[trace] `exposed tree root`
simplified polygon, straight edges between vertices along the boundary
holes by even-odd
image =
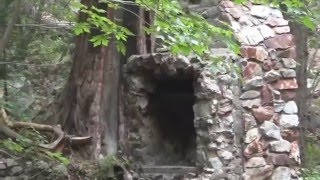
[[[90,143],[91,139],[91,136],[81,137],[77,137],[70,135],[67,134],[62,130],[60,125],[54,125],[56,126],[27,122],[18,122],[9,120],[9,119],[4,109],[2,108],[0,114],[1,112],[0,123],[0,133],[2,133],[8,137],[15,139],[22,139],[28,143],[33,144],[31,140],[24,137],[18,133],[13,130],[14,129],[25,128],[29,128],[34,129],[40,131],[44,131],[53,132],[57,137],[57,139],[51,143],[47,144],[39,144],[38,146],[42,148],[55,151],[60,150],[61,150],[67,145],[77,145]]]

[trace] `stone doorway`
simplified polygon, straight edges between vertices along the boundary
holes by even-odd
[[[160,173],[169,172],[169,169],[173,169],[180,174],[186,174],[197,171],[204,168],[212,168],[211,175],[221,173],[223,167],[242,167],[238,164],[242,162],[237,158],[239,153],[239,148],[235,143],[233,127],[233,112],[232,100],[234,97],[230,88],[231,78],[228,73],[215,75],[210,70],[211,65],[195,57],[187,57],[179,56],[175,57],[169,54],[148,54],[130,57],[123,70],[124,83],[122,94],[123,101],[122,102],[123,115],[120,123],[120,141],[124,152],[130,161],[142,166],[142,171],[147,174],[152,172]],[[176,170],[182,168],[184,172]]]
[[[132,57],[128,62],[124,70],[124,78],[125,82],[124,91],[124,129],[127,137],[124,137],[126,151],[130,158],[135,162],[139,162],[144,165],[159,166],[196,166],[196,154],[197,148],[196,139],[196,129],[194,123],[195,118],[193,108],[196,100],[194,88],[197,73],[187,58],[174,58],[167,54],[150,54],[144,56]]]
[[[194,118],[193,107],[195,100],[193,85],[193,79],[191,78],[179,77],[181,78],[176,78],[154,79],[155,89],[149,96],[149,115],[154,120],[154,124],[157,135],[156,142],[157,140],[156,149],[158,155],[161,151],[165,157],[160,161],[158,165],[195,165],[196,149],[196,134],[194,124]]]

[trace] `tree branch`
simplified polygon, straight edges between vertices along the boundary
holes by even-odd
[[[53,150],[57,150],[60,146],[64,146],[66,142],[67,143],[71,143],[69,144],[74,145],[86,144],[90,142],[91,138],[91,136],[81,137],[75,137],[67,135],[63,130],[62,130],[60,125],[53,126],[28,122],[18,122],[9,120],[5,111],[2,107],[0,110],[1,119],[0,124],[0,132],[7,136],[11,138],[18,139],[22,139],[26,142],[30,144],[34,144],[31,140],[26,138],[12,130],[12,129],[19,128],[30,128],[42,131],[48,131],[52,132],[59,137],[54,142],[47,144],[39,144],[38,146],[46,149]]]

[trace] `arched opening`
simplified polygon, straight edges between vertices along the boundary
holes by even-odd
[[[149,100],[151,109],[150,113],[154,120],[155,125],[159,144],[157,148],[158,152],[164,154],[158,163],[158,165],[195,165],[196,147],[196,136],[194,124],[194,118],[193,107],[195,100],[193,84],[193,78],[181,79],[173,79],[167,78],[169,79],[154,80],[156,87]]]

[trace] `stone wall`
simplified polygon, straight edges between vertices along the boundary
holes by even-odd
[[[238,82],[231,78],[231,71],[214,73],[210,71],[211,64],[194,57],[173,57],[167,54],[156,54],[130,57],[124,73],[126,85],[123,93],[125,116],[123,129],[126,134],[122,139],[124,150],[131,159],[143,163],[148,157],[148,144],[151,139],[146,135],[155,134],[154,127],[147,122],[151,119],[147,116],[148,103],[148,92],[152,92],[153,85],[149,78],[159,74],[169,77],[177,76],[177,72],[184,72],[194,77],[194,86],[196,101],[193,107],[194,115],[194,124],[197,136],[196,145],[196,166],[202,168],[202,174],[195,178],[234,179],[264,179],[281,180],[298,179],[299,173],[298,169],[300,162],[298,142],[299,133],[298,129],[299,121],[297,114],[298,110],[294,100],[297,87],[295,68],[296,68],[294,39],[290,31],[288,21],[284,19],[281,11],[258,4],[237,5],[230,1],[209,1],[203,0],[199,4],[189,5],[188,8],[201,14],[210,22],[217,25],[220,20],[228,22],[234,31],[237,39],[241,44],[241,57],[235,58],[222,53],[225,61],[238,64],[242,71],[241,77]],[[212,48],[223,47],[223,43],[215,42]],[[216,48],[212,54],[219,54]]]
[[[242,86],[243,92],[240,98],[242,102],[244,126],[246,134],[244,138],[245,147],[244,154],[246,160],[244,164],[245,168],[244,179],[264,179],[269,177],[274,180],[285,179],[297,179],[298,175],[294,168],[300,164],[298,142],[298,130],[299,120],[297,114],[298,110],[296,104],[293,100],[295,96],[295,91],[298,87],[295,69],[296,68],[294,39],[290,31],[287,20],[284,19],[281,11],[261,5],[255,4],[249,4],[245,6],[239,6],[229,1],[222,1],[220,5],[222,12],[221,14],[224,20],[228,20],[236,34],[237,39],[241,42],[241,54],[246,64],[242,71],[243,78],[243,82]]]
[[[133,162],[149,166],[166,165],[168,164],[157,164],[162,160],[169,156],[171,160],[174,157],[163,153],[163,146],[167,146],[165,140],[159,139],[157,130],[155,126],[155,118],[152,114],[148,113],[151,106],[149,100],[156,84],[152,83],[158,78],[180,78],[191,77],[193,82],[195,101],[193,106],[194,118],[194,126],[196,133],[195,166],[199,169],[198,173],[203,173],[199,176],[210,178],[216,177],[232,179],[239,179],[242,173],[240,143],[236,139],[234,128],[235,114],[233,103],[234,95],[231,89],[237,82],[231,77],[229,72],[215,74],[210,71],[211,64],[195,57],[186,57],[182,56],[174,57],[168,54],[148,54],[150,55],[133,56],[129,59],[124,71],[125,86],[123,94],[125,118],[124,123],[125,134],[122,139],[124,151]],[[225,62],[233,60],[224,55]],[[185,165],[182,161],[180,165]]]

